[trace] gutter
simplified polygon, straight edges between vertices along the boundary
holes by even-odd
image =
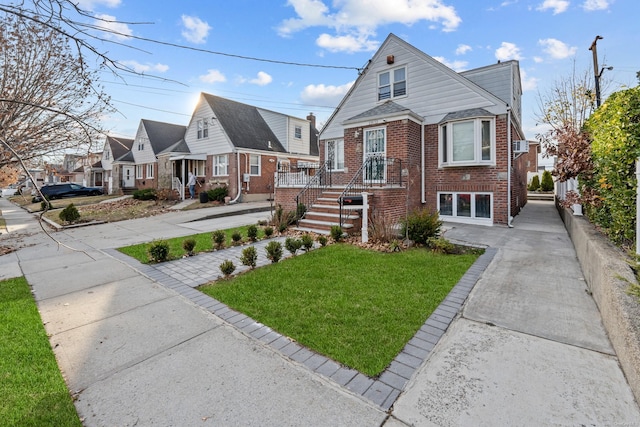
[[[426,203],[426,196],[425,191],[426,193],[425,174],[425,132],[424,117],[421,124],[421,203],[424,204]]]
[[[507,104],[507,140],[508,144],[507,149],[508,154],[507,189],[508,192],[507,197],[507,205],[508,213],[507,211],[508,227],[513,228],[512,222],[511,209],[511,199],[512,195],[511,191],[512,157],[512,148],[511,121],[511,109]]]
[[[240,170],[240,152],[236,151],[237,157],[237,187],[238,189],[237,194],[235,198],[229,202],[229,204],[233,204],[237,203],[241,195],[242,190],[242,186]]]

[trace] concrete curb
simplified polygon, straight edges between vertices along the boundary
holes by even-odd
[[[640,401],[640,306],[636,297],[628,294],[629,284],[637,282],[630,265],[625,262],[628,257],[621,250],[614,246],[603,236],[584,217],[572,215],[572,211],[556,204],[562,219],[573,243],[587,283],[602,317],[602,321],[636,400]]]

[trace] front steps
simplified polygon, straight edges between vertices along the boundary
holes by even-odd
[[[311,232],[328,235],[330,233],[331,227],[340,225],[340,206],[338,200],[341,192],[329,191],[325,191],[319,199],[311,206],[307,208],[304,218],[300,220],[297,229],[301,231]],[[343,206],[343,222],[342,229],[347,234],[359,231],[361,226],[361,218],[362,206]]]

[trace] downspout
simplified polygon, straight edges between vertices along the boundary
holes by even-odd
[[[241,195],[242,187],[240,172],[240,152],[236,152],[237,156],[237,187],[238,189],[237,194],[235,198],[228,203],[230,204],[236,204],[239,199]]]
[[[421,124],[421,163],[420,161],[421,167],[421,203],[424,204],[426,203],[426,197],[425,190],[426,192],[425,177],[425,132],[424,117]]]
[[[508,183],[507,187],[508,195],[507,193],[508,209],[508,227],[513,229],[511,211],[511,178],[512,160],[511,121],[511,109],[507,104],[507,112],[508,116],[507,125],[507,140],[508,144],[507,148],[508,156],[508,172],[507,179]]]

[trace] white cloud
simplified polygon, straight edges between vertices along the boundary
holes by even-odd
[[[472,47],[468,45],[464,44],[459,44],[455,52],[456,55],[463,55],[472,50]]]
[[[495,57],[499,60],[503,61],[510,60],[519,60],[523,59],[519,47],[513,43],[507,42],[502,42],[501,47],[497,49],[495,53]]]
[[[380,43],[369,39],[375,36],[376,29],[380,26],[396,23],[407,25],[412,25],[421,21],[428,21],[439,24],[444,32],[455,31],[462,21],[454,7],[444,4],[442,0],[370,0],[366,2],[359,0],[341,0],[332,2],[333,10],[328,7],[324,0],[288,0],[287,4],[294,8],[297,17],[283,20],[277,30],[279,34],[284,37],[306,28],[313,27],[325,27],[335,30],[335,35],[324,34],[316,40],[319,46],[328,48],[334,51],[342,51],[351,52],[372,50],[372,46]]]
[[[84,10],[93,10],[95,6],[100,6],[102,5],[106,7],[113,8],[117,7],[121,4],[121,0],[77,0],[73,3],[77,3],[78,7]]]
[[[318,85],[309,85],[305,87],[301,94],[301,98],[304,103],[309,104],[332,106],[337,106],[342,99],[352,86],[354,81],[338,86],[320,84]]]
[[[585,0],[582,6],[585,11],[589,11],[606,10],[608,9],[610,4],[609,0]]]
[[[254,84],[260,86],[264,86],[269,84],[273,81],[272,76],[271,76],[265,72],[262,71],[258,72],[258,73],[256,78],[249,80],[249,83]]]
[[[374,51],[379,47],[379,43],[376,41],[368,40],[367,36],[363,35],[358,35],[332,36],[326,33],[319,36],[316,41],[317,46],[332,52],[345,52],[352,53],[362,51]]]
[[[128,60],[126,61],[120,61],[120,65],[121,64],[129,68],[138,73],[143,73],[152,72],[163,73],[169,70],[169,66],[167,65],[158,63],[154,64],[142,64],[134,60]]]
[[[127,24],[118,22],[115,16],[104,14],[95,14],[96,21],[95,25],[103,30],[102,36],[106,38],[113,38],[119,40],[125,40],[129,38],[134,32],[129,28]]]
[[[544,52],[554,59],[563,59],[575,55],[577,48],[575,47],[570,47],[564,43],[556,39],[552,38],[538,40],[538,44],[542,47]]]
[[[568,9],[570,2],[567,0],[546,0],[539,6],[538,6],[537,10],[544,11],[551,9],[553,10],[553,15],[558,14],[564,12]]]
[[[536,89],[539,81],[539,79],[534,77],[529,77],[524,69],[521,69],[521,80],[522,88],[523,92],[528,91],[532,91]]]
[[[185,28],[181,33],[184,38],[189,41],[196,44],[200,44],[205,43],[209,32],[212,28],[207,22],[203,21],[199,18],[194,16],[182,15],[181,19],[183,24]]]
[[[433,58],[435,59],[444,65],[448,67],[457,72],[460,72],[465,70],[468,64],[468,62],[459,60],[453,61],[449,61],[445,59],[446,58],[439,56],[437,56]]]
[[[540,63],[544,62],[544,59],[543,58],[538,56],[534,56],[533,59],[535,63]]]
[[[211,83],[224,82],[226,81],[226,77],[219,71],[214,69],[209,69],[208,71],[207,69],[207,74],[199,76],[200,81],[204,82],[205,83]]]

